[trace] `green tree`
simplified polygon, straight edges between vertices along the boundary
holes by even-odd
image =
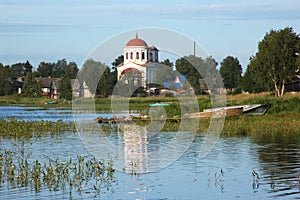
[[[223,79],[223,81],[225,88],[229,89],[233,90],[231,89],[237,88],[241,80],[242,76],[242,67],[239,62],[237,58],[233,58],[232,56],[228,56],[221,62],[220,73]]]
[[[66,59],[63,59],[59,60],[54,64],[53,71],[51,75],[51,77],[59,78],[63,76],[64,74],[64,69],[67,68],[68,63],[67,63]]]
[[[200,85],[200,84],[199,80],[203,78],[205,82],[210,89],[219,88],[221,84],[220,82],[221,82],[219,75],[218,77],[217,62],[211,57],[209,57],[204,60],[200,57],[196,57],[192,55],[188,56],[186,56],[176,60],[176,70],[181,74],[186,76],[186,79],[188,83],[192,86],[195,92],[195,94],[201,94]]]
[[[76,63],[74,62],[69,62],[63,69],[63,75],[67,76],[70,79],[75,79],[79,70]]]
[[[36,76],[39,77],[46,77],[59,78],[63,77],[65,75],[69,77],[70,79],[74,79],[76,76],[79,70],[76,63],[74,62],[67,62],[66,59],[60,59],[62,60],[58,60],[56,63],[46,62],[41,62],[38,67],[36,73],[37,71]]]
[[[11,65],[10,70],[10,78],[11,76],[12,80],[16,80],[19,77],[21,77],[25,75],[25,67],[24,69],[25,63],[22,63],[21,62]]]
[[[120,64],[124,62],[124,57],[125,56],[121,55],[117,57],[112,63],[113,68],[111,69],[116,70],[116,67],[120,65]]]
[[[27,73],[32,73],[33,66],[32,66],[28,60],[27,60],[24,66],[24,75],[26,76]]]
[[[165,66],[167,66],[171,68],[172,69],[174,65],[173,62],[172,62],[168,59],[163,60],[165,61],[159,62]]]
[[[27,73],[25,77],[23,88],[23,94],[26,96],[32,97],[36,97],[41,95],[41,86],[35,79],[35,74],[33,73]]]
[[[1,62],[0,65],[0,96],[11,94],[12,94],[13,90],[12,84],[10,80],[9,81],[10,74],[10,70],[9,66],[3,66]]]
[[[271,80],[270,79],[266,79],[266,72],[261,69],[260,66],[255,57],[251,57],[250,60],[250,62],[244,75],[241,80],[241,87],[244,91],[252,93],[268,92],[273,90],[273,84]]]
[[[95,61],[91,59],[87,60],[86,60],[80,71],[78,73],[78,78],[81,84],[82,83],[85,81],[85,82],[89,88],[92,93],[95,94],[99,83],[100,79],[102,79],[103,74],[108,67],[108,66],[98,61]]]
[[[187,76],[186,77],[187,82],[192,86],[196,94],[200,94],[201,93],[200,88],[199,79],[203,78],[202,77],[202,76],[197,69],[204,65],[204,60],[201,58],[196,57],[192,55],[188,56],[186,56],[176,60],[176,65],[175,63],[176,69],[176,71],[183,75]]]
[[[72,100],[72,88],[70,79],[67,75],[63,75],[59,83],[59,84],[58,88],[60,93],[60,97],[65,99],[68,100]]]
[[[36,72],[36,76],[39,77],[46,77],[53,76],[54,67],[55,63],[45,62],[41,62],[38,67]]]
[[[279,30],[272,30],[264,36],[263,40],[259,42],[258,47],[258,51],[255,56],[255,64],[258,65],[261,72],[265,74],[265,79],[268,79],[272,81],[275,92],[275,96],[283,96],[285,89],[285,83],[294,78],[296,69],[297,69],[296,63],[297,57],[295,53],[300,51],[299,46],[300,40],[299,36],[294,32],[292,28],[287,28]],[[256,79],[258,78],[263,78],[259,76],[256,78],[256,74],[254,73],[255,83],[261,81]],[[256,68],[256,70],[257,66],[250,69]]]
[[[155,80],[155,83],[158,84],[163,85],[164,82],[174,82],[176,75],[172,68],[170,64],[172,63],[165,63],[169,65],[162,64],[164,63],[160,63],[158,64],[157,64]]]
[[[97,94],[101,95],[105,97],[107,97],[112,94],[114,85],[115,85],[115,80],[114,76],[111,71],[110,68],[107,67],[104,71],[98,83],[97,88]]]

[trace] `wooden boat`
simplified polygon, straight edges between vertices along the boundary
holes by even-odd
[[[242,108],[243,112],[242,114],[245,115],[261,115],[265,114],[268,108],[268,105],[262,104],[251,104],[249,105],[245,105],[231,106],[219,108],[206,109],[205,108],[203,112],[213,112],[225,109],[226,110],[234,109],[238,108]]]
[[[185,116],[185,117],[190,118],[213,118],[228,117],[239,116],[243,115],[243,109],[240,107],[234,108],[222,107],[224,108],[220,108],[208,109],[202,112],[194,113],[186,115]]]
[[[263,115],[267,112],[268,106],[269,105],[261,104],[254,104],[252,105],[245,105],[243,113],[243,115]]]
[[[265,114],[268,108],[268,106],[264,104],[252,104],[250,105],[244,105],[232,106],[216,108],[206,109],[205,108],[203,112],[200,112],[188,114],[183,115],[182,118],[178,117],[169,118],[161,119],[150,119],[150,117],[146,115],[142,115],[137,117],[131,116],[126,117],[122,116],[116,117],[117,116],[112,116],[112,117],[108,119],[100,117],[100,116],[95,119],[98,123],[130,123],[134,121],[135,122],[160,121],[165,120],[171,122],[179,122],[182,120],[197,118],[213,118],[228,117],[239,116],[246,115],[244,116],[255,115],[261,115]]]

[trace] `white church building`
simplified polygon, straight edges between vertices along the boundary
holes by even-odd
[[[129,71],[131,71],[136,74],[141,74],[143,87],[146,87],[146,84],[153,82],[155,82],[156,70],[156,69],[158,62],[158,51],[159,51],[155,46],[151,46],[149,47],[146,42],[138,37],[138,33],[134,39],[129,40],[124,48],[124,62],[117,67],[118,80],[120,80],[124,74],[125,74]]]

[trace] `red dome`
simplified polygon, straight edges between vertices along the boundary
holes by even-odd
[[[144,47],[148,47],[147,43],[143,40],[138,38],[138,34],[136,34],[136,38],[133,39],[127,42],[126,46],[133,46]]]

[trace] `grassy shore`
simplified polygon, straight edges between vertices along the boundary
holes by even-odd
[[[21,95],[18,95],[14,94],[16,95],[0,96],[0,106],[19,105],[27,106],[42,107],[46,109],[47,108],[57,107],[58,108],[71,108],[72,106],[71,101],[67,101],[63,99],[57,100],[57,104],[47,104],[48,102],[53,101],[53,100],[48,97],[25,97]]]
[[[243,116],[226,118],[222,134],[224,136],[250,136],[272,134],[270,135],[279,134],[300,134],[300,93],[290,93],[286,94],[282,97],[276,97],[272,94],[264,93],[259,94],[247,94],[231,95],[227,96],[227,105],[229,106],[233,105],[254,104],[267,104],[269,108],[266,114],[262,116]],[[181,108],[178,99],[174,97],[153,97],[139,98],[135,97],[130,99],[128,109],[147,113],[149,110],[149,104],[158,102],[165,103],[170,103],[170,106],[165,107],[168,117],[180,116],[181,112]],[[39,98],[29,98],[15,95],[11,96],[0,97],[0,105],[22,105],[43,107],[46,109],[50,107],[63,108],[72,108],[71,102],[60,100],[56,104],[50,105],[46,105],[45,102],[49,102],[51,100],[45,97]],[[107,111],[111,110],[111,98],[97,98],[94,100],[86,100],[82,99],[83,103],[90,103],[95,104],[96,111]],[[209,96],[200,96],[197,98],[200,112],[201,111],[206,108],[210,108],[211,104]],[[198,131],[201,132],[205,132],[209,125],[211,119],[201,119]],[[164,129],[167,131],[174,131],[178,130],[179,123],[166,123]],[[115,108],[122,110],[126,99],[116,99],[114,102]]]

